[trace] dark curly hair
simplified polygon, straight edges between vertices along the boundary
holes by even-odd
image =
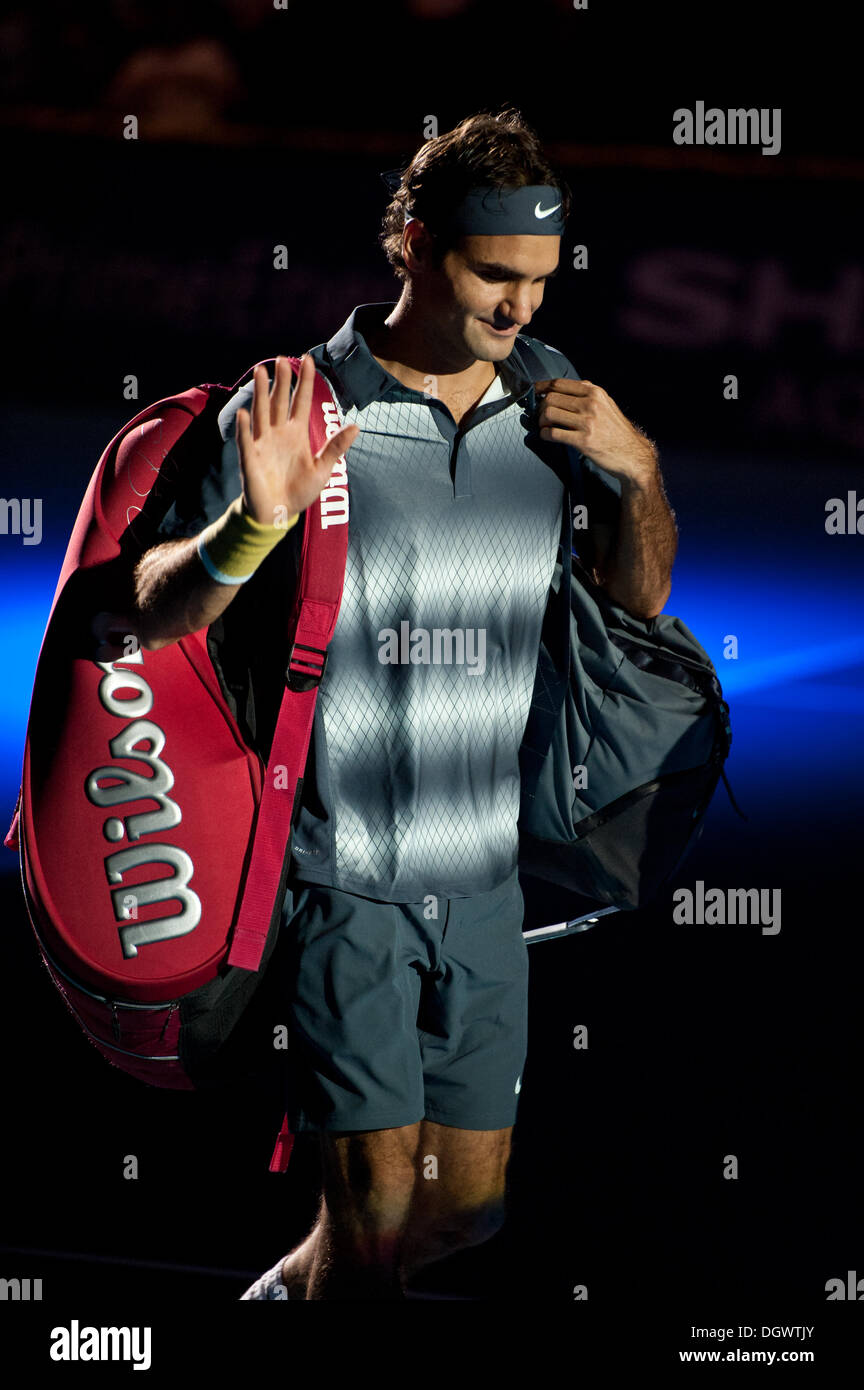
[[[570,213],[571,193],[566,183],[548,162],[537,135],[516,108],[508,104],[497,111],[482,111],[467,118],[448,132],[425,141],[402,172],[401,179],[384,214],[378,239],[395,274],[403,281],[409,276],[401,254],[402,237],[406,216],[411,215],[423,222],[435,239],[433,258],[437,266],[459,238],[450,239],[442,229],[448,217],[471,187],[485,185],[509,190],[531,184],[547,184],[559,190],[565,217]]]

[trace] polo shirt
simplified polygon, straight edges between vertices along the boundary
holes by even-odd
[[[517,867],[520,788],[518,754],[531,703],[543,617],[559,555],[566,470],[581,466],[591,517],[614,522],[620,485],[576,451],[545,448],[533,424],[533,375],[522,362],[519,336],[482,400],[458,426],[441,400],[407,387],[385,371],[368,349],[366,337],[395,307],[389,302],[357,306],[334,337],[310,350],[317,367],[330,383],[344,424],[356,423],[361,431],[346,455],[350,501],[347,566],[340,611],[317,701],[309,755],[291,850],[295,878],[390,902],[419,902],[428,894],[458,898],[486,892],[503,882]],[[231,677],[231,642],[247,652],[238,665],[250,670],[267,646],[275,652],[273,673],[284,659],[279,628],[290,608],[285,596],[298,572],[302,517],[216,624],[215,648]],[[234,428],[237,408],[251,404],[252,382],[238,390],[219,415],[222,452],[193,497],[167,515],[159,538],[197,534],[241,492],[241,482]],[[261,716],[253,696],[234,693],[240,714],[255,728],[263,756],[280,688],[273,679],[269,716]],[[556,365],[547,375],[579,377],[566,356],[524,337]],[[245,617],[232,625],[231,615],[242,596]]]

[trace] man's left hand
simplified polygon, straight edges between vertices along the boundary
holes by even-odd
[[[535,382],[539,408],[538,421],[540,437],[546,440],[565,444],[577,449],[601,468],[622,479],[641,485],[656,476],[658,456],[654,443],[626,418],[603,388],[587,380],[551,379]]]

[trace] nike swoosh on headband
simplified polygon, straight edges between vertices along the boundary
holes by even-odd
[[[448,233],[458,236],[562,235],[566,198],[562,189],[551,184],[532,184],[509,188],[504,185],[480,185],[468,189],[457,204],[442,217],[442,227],[446,227]],[[406,209],[408,216],[414,211]]]

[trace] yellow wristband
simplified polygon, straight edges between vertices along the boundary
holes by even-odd
[[[231,503],[222,516],[205,528],[198,538],[197,547],[198,555],[211,578],[222,584],[235,586],[246,582],[270,552],[297,522],[299,514],[290,517],[282,524],[273,525],[260,523],[245,511],[242,504],[242,497],[238,497]]]

